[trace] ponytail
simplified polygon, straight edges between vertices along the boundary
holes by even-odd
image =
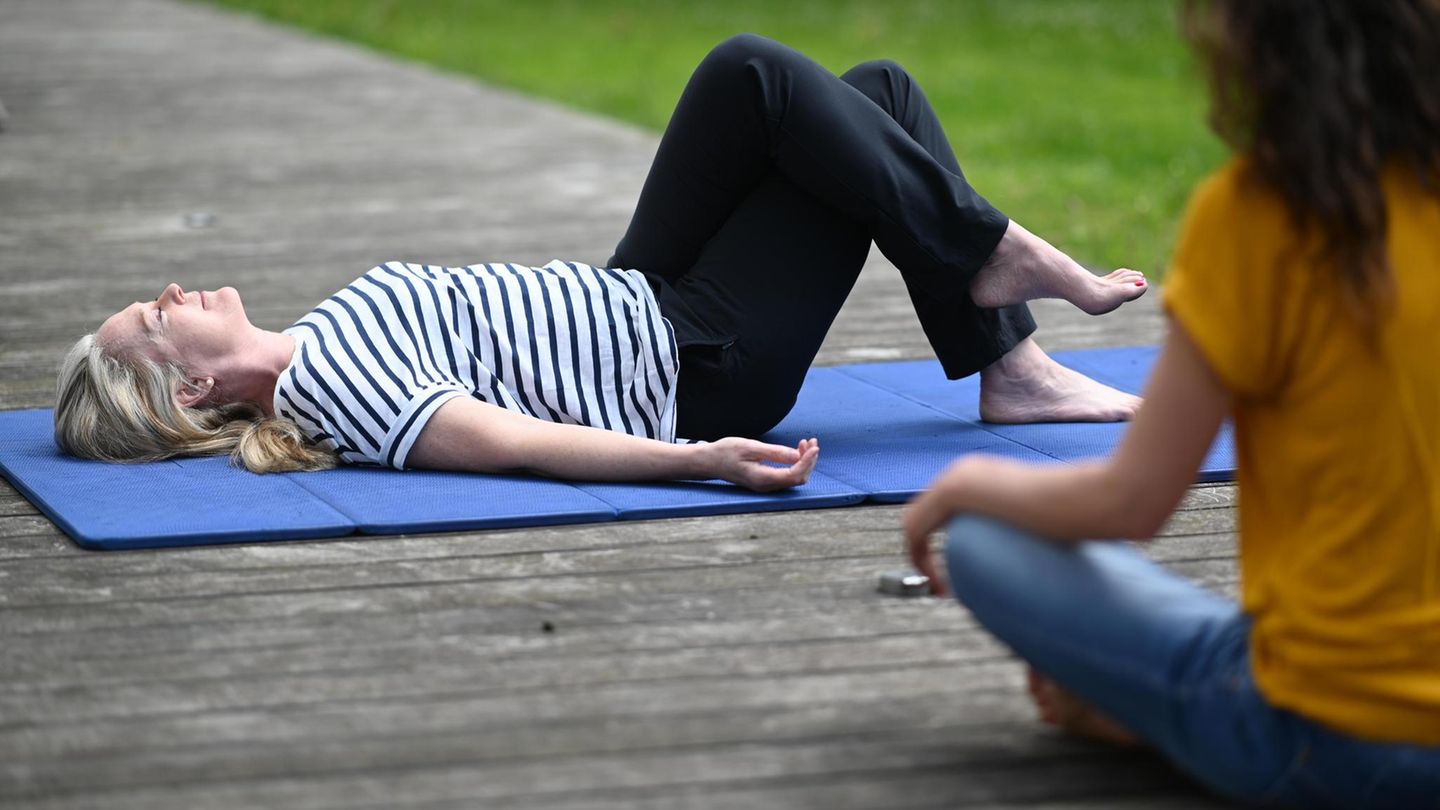
[[[156,461],[175,457],[229,455],[233,464],[257,473],[324,470],[337,466],[338,456],[308,441],[293,420],[267,416],[252,402],[206,407],[183,407],[176,402],[176,394],[186,383],[185,371],[175,364],[159,363],[133,353],[117,357],[105,353],[93,334],[82,337],[68,352],[59,371],[55,412],[55,441],[62,451],[77,457],[124,463]]]

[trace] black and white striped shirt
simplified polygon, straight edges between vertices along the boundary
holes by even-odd
[[[391,262],[373,269],[325,301],[284,332],[297,340],[294,356],[278,381],[274,399],[276,414],[294,420],[305,434],[349,462],[374,463],[402,469],[417,436],[438,407],[453,397],[468,396],[548,421],[588,425],[673,442],[678,361],[673,332],[642,273],[555,261],[539,268],[497,263],[458,268]]]

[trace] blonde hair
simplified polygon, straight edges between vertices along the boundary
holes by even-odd
[[[185,370],[173,363],[158,363],[134,352],[109,355],[91,333],[78,340],[63,359],[58,376],[55,412],[55,441],[64,452],[77,457],[116,462],[148,462],[183,456],[229,455],[232,463],[258,473],[331,469],[339,463],[336,455],[307,441],[297,425],[287,418],[268,417],[253,403],[237,403],[207,407],[181,407],[175,396],[188,383]]]

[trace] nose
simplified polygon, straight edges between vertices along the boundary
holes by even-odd
[[[160,295],[157,299],[158,302],[170,301],[174,303],[185,304],[185,294],[183,289],[176,283],[173,282],[166,286]]]

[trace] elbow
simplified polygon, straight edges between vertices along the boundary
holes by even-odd
[[[1124,539],[1139,542],[1148,542],[1154,539],[1165,525],[1170,514],[1170,510],[1147,510],[1137,508],[1126,518],[1120,536]]]
[[[1098,522],[1098,529],[1091,537],[1147,542],[1154,539],[1164,525],[1168,515],[1157,515],[1141,508],[1132,500],[1127,499],[1119,502]]]
[[[536,474],[542,471],[531,469],[534,462],[533,454],[527,453],[525,443],[518,436],[506,435],[488,443],[477,457],[477,465],[485,468],[485,472],[501,474],[522,473]]]
[[[1106,530],[1103,536],[1140,542],[1147,542],[1154,539],[1166,524],[1174,508],[1176,500],[1169,497],[1151,482],[1143,480],[1125,480],[1114,474],[1104,490],[1114,495],[1105,500],[1106,518],[1103,522]]]

